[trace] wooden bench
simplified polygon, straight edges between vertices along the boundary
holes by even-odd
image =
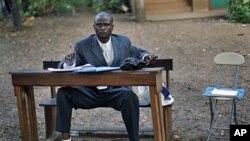
[[[56,107],[56,88],[53,86],[50,87],[51,91],[51,98],[47,98],[43,99],[39,102],[39,106],[43,106],[44,108],[45,120],[46,138],[54,138],[52,139],[57,138],[54,131],[55,127]],[[171,59],[157,59],[155,63],[153,64],[148,65],[147,67],[163,67],[165,71],[166,81],[166,86],[169,87],[169,71],[174,69],[173,68],[173,60]],[[173,105],[167,105],[169,106],[164,106],[163,111],[164,109],[164,116],[167,140],[167,141],[171,140],[172,134],[172,110],[171,106]],[[52,68],[57,68],[58,65],[60,61],[43,61],[43,69]],[[126,129],[121,129],[117,130],[118,129],[113,130],[109,128],[110,129],[101,129],[96,128],[92,129],[81,129],[81,130],[94,132],[95,131],[112,131],[112,132],[116,130],[119,131],[126,131]],[[153,130],[151,129],[140,129],[140,131],[145,132],[153,132]],[[150,105],[140,105],[141,108],[150,107]]]

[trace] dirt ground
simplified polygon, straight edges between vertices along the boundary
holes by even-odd
[[[213,57],[217,54],[224,51],[235,52],[242,54],[246,60],[241,72],[240,86],[249,89],[250,74],[249,69],[250,64],[249,60],[250,56],[250,24],[245,25],[229,22],[223,18],[197,19],[147,22],[143,23],[136,23],[133,17],[122,14],[114,14],[115,26],[114,33],[128,36],[134,45],[144,48],[153,53],[157,53],[160,58],[173,58],[174,70],[170,72],[170,89],[175,101],[172,107],[173,111],[173,140],[180,141],[202,141],[206,140],[210,120],[209,103],[208,98],[202,96],[205,87],[214,85],[215,79],[215,66],[213,63]],[[92,23],[94,14],[89,12],[77,12],[73,16],[51,17],[35,18],[34,22],[32,27],[27,27],[23,30],[18,32],[10,32],[11,26],[9,22],[1,22],[0,37],[0,69],[0,141],[16,141],[20,140],[20,132],[19,128],[17,107],[10,76],[8,72],[12,70],[23,68],[42,68],[42,60],[60,60],[68,53],[67,44],[71,42],[74,43],[81,38],[93,33]],[[112,109],[105,109],[99,108],[91,111],[83,110],[78,110],[74,112],[72,124],[88,127],[113,127],[124,127],[120,113]],[[245,99],[238,102],[238,120],[239,124],[250,124],[250,98],[247,90]],[[39,139],[42,141],[45,137],[43,108],[37,105],[37,113],[39,133]],[[151,114],[149,109],[141,109],[140,127],[152,127]],[[36,104],[41,98],[49,96],[49,88],[41,87],[35,87]],[[110,140],[116,141],[127,140],[126,138],[94,138],[81,136],[74,139],[80,141],[91,140],[95,141]],[[154,140],[152,138],[140,140]],[[224,131],[219,131],[222,136]],[[222,113],[219,117],[225,117]]]

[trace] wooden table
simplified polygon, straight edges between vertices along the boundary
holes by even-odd
[[[38,141],[38,134],[36,113],[35,102],[35,98],[33,86],[77,86],[75,85],[84,86],[96,86],[100,85],[111,86],[140,86],[144,85],[150,87],[150,91],[151,109],[153,125],[154,135],[155,141],[165,141],[166,137],[165,133],[163,109],[161,105],[161,101],[160,92],[162,85],[162,68],[144,68],[146,69],[135,71],[119,71],[100,73],[78,73],[72,72],[56,73],[52,73],[46,70],[29,69],[27,70],[19,70],[10,72],[12,79],[12,83],[14,87],[14,93],[17,98],[17,104],[18,108],[19,120],[22,141]]]

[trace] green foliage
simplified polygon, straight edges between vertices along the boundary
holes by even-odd
[[[28,11],[24,13],[22,12],[21,12],[23,16],[27,17],[32,16],[41,16],[55,14],[59,15],[73,10],[76,8],[84,6],[87,7],[92,7],[95,12],[104,11],[109,11],[117,13],[120,12],[120,7],[119,9],[120,4],[120,0],[31,0],[28,9]]]
[[[39,16],[48,15],[54,12],[56,6],[58,2],[58,0],[32,0],[28,8],[28,11],[25,13],[23,14],[26,16]]]
[[[93,0],[68,0],[68,3],[75,7],[79,7],[85,5],[87,6],[92,3],[90,2]]]
[[[32,0],[28,8],[28,10],[25,14],[24,12],[24,16],[41,16],[54,14],[59,13],[64,13],[68,11],[70,11],[76,7],[78,7],[84,5],[86,2],[86,0]]]
[[[250,0],[231,0],[231,1],[229,5],[228,10],[229,15],[228,16],[229,20],[230,20],[241,23],[250,23]]]
[[[120,4],[120,0],[108,0],[110,1],[104,0],[92,0],[92,6],[95,12],[106,11],[110,11],[114,13],[119,13],[120,11],[120,7],[119,9]]]
[[[0,21],[3,21],[4,20],[4,16],[0,11]]]
[[[54,12],[56,13],[60,13],[58,14],[63,13],[64,13],[69,11],[74,8],[70,3],[69,1],[65,0],[59,0],[61,1],[57,1],[55,7]]]

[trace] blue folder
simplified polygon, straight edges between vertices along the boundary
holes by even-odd
[[[120,70],[120,67],[112,67],[102,66],[100,67],[86,67],[76,70],[75,72],[83,73],[86,72],[105,72],[117,70]]]
[[[228,97],[224,95],[219,96],[221,95],[213,95],[212,92],[214,89],[228,90],[231,91],[229,90],[237,91],[237,95],[235,96],[227,96],[230,97],[239,99],[243,99],[245,91],[245,89],[241,88],[234,89],[230,88],[221,88],[211,87],[207,87],[203,94],[204,96],[213,97],[219,97],[217,96],[222,97],[220,96],[224,97]]]

